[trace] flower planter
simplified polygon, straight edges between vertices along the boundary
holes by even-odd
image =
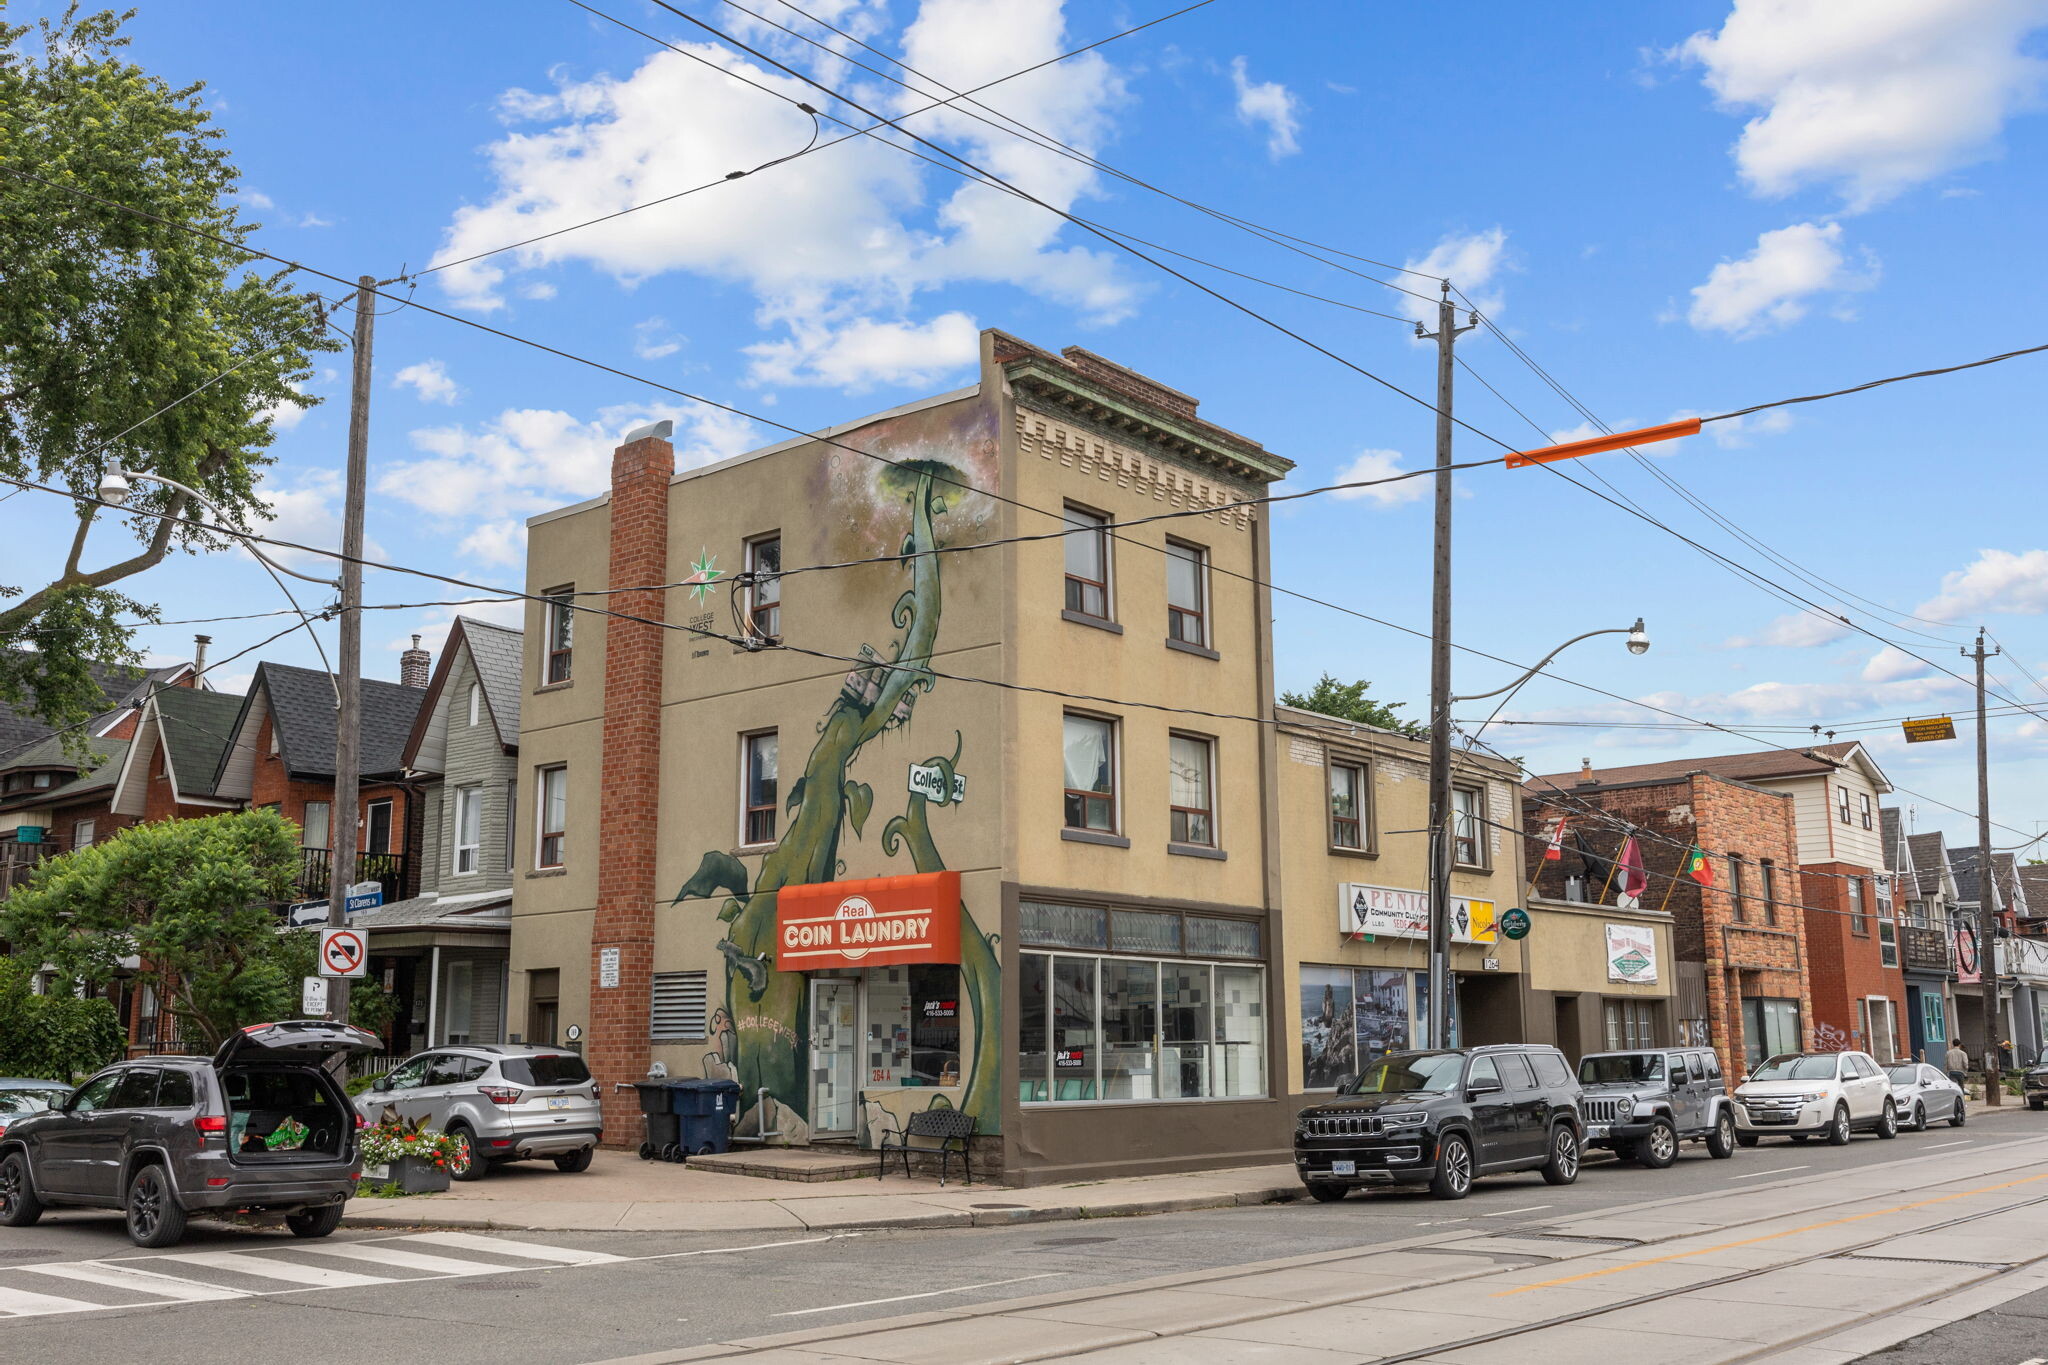
[[[362,1177],[375,1183],[396,1182],[405,1194],[431,1193],[445,1191],[450,1187],[450,1177],[448,1171],[427,1158],[403,1156],[383,1166],[365,1166]]]

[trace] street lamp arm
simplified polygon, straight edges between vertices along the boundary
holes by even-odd
[[[1644,629],[1644,622],[1639,618],[1632,627],[1595,630],[1571,638],[1556,647],[1538,663],[1504,686],[1485,693],[1449,697],[1452,704],[1481,700],[1513,690],[1541,672],[1567,648],[1583,640],[1606,634],[1640,635]]]

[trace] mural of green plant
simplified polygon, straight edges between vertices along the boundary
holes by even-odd
[[[741,1131],[781,1131],[785,1139],[802,1140],[808,1130],[810,1091],[805,1064],[809,1026],[806,977],[774,969],[777,897],[781,888],[840,879],[842,832],[861,838],[875,801],[874,789],[848,775],[864,745],[910,724],[916,699],[936,682],[925,666],[935,649],[942,613],[942,563],[935,523],[951,509],[987,501],[964,487],[971,477],[949,460],[919,457],[887,465],[845,456],[855,463],[834,468],[835,491],[857,477],[874,527],[898,523],[907,509],[909,528],[893,551],[902,554],[911,580],[889,614],[896,636],[886,657],[864,643],[857,652],[866,662],[849,671],[825,714],[801,774],[786,790],[786,829],[751,881],[747,866],[724,850],[707,851],[672,903],[693,902],[726,893],[718,916],[728,927],[718,947],[725,961],[725,1005],[714,1025],[723,1061],[744,1090]],[[974,1046],[959,1107],[975,1115],[981,1133],[997,1132],[999,1120],[1000,981],[995,949],[962,905],[961,989],[974,1022]],[[912,793],[904,813],[887,820],[881,835],[882,852],[893,859],[906,850],[916,872],[940,871],[945,866],[930,829],[927,799]],[[956,730],[952,755],[933,757],[949,789],[962,745]],[[961,519],[971,533],[986,523],[985,507]],[[764,1114],[755,1101],[765,1088],[778,1110]]]

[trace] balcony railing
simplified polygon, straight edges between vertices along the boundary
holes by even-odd
[[[393,852],[362,852],[357,855],[355,874],[350,883],[375,882],[379,884],[386,904],[406,898],[411,886],[409,857],[405,854]],[[297,898],[308,900],[327,898],[330,885],[332,852],[324,848],[303,848]]]

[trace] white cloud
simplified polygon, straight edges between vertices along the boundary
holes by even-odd
[[[1268,156],[1275,160],[1298,153],[1300,99],[1279,82],[1253,82],[1248,79],[1246,57],[1238,56],[1231,61],[1231,78],[1236,94],[1236,111],[1240,122],[1248,126],[1264,127]]]
[[[1927,663],[1906,653],[1895,646],[1887,645],[1867,661],[1860,675],[1863,681],[1874,683],[1887,683],[1925,675],[1932,671]]]
[[[1497,315],[1504,305],[1498,293],[1486,289],[1507,264],[1506,229],[1497,226],[1482,232],[1449,235],[1441,239],[1426,255],[1404,262],[1408,270],[1448,280],[1487,316]],[[1438,317],[1436,299],[1400,295],[1402,307],[1412,318],[1434,328]],[[1410,277],[1404,278],[1404,286],[1420,293],[1435,293],[1435,282]]]
[[[1671,55],[1703,66],[1705,83],[1725,109],[1759,111],[1745,126],[1733,150],[1743,180],[1759,195],[1779,196],[1810,184],[1835,184],[1852,211],[1869,208],[1937,175],[1992,155],[2005,119],[2035,103],[2048,65],[2022,51],[2025,37],[2048,20],[2048,1],[2030,0],[1738,0],[1718,33],[1697,33]]]
[[[292,430],[302,422],[311,409],[288,401],[281,401],[264,409],[260,418],[268,422],[274,432],[284,432]]]
[[[1876,282],[1877,268],[1875,257],[1865,250],[1863,271],[1851,270],[1841,249],[1841,224],[1806,222],[1762,233],[1749,256],[1716,265],[1704,283],[1694,288],[1687,319],[1696,330],[1725,332],[1740,338],[1752,337],[1795,322],[1804,316],[1813,294],[1866,289]]]
[[[299,220],[297,225],[302,228],[322,228],[334,226],[333,221],[322,217],[317,212],[307,211]]]
[[[543,281],[533,281],[520,285],[517,291],[520,297],[531,300],[542,301],[553,299],[558,293],[556,286]]]
[[[427,614],[405,625],[399,632],[387,638],[384,649],[391,652],[401,652],[412,647],[414,633],[419,634],[419,645],[437,658],[445,648],[447,635],[457,616],[465,616],[517,630],[524,628],[526,601],[522,597],[502,600],[486,600],[428,609]]]
[[[516,567],[524,563],[527,535],[525,523],[515,519],[502,519],[483,523],[474,528],[459,544],[458,552],[482,563],[495,566]]]
[[[257,190],[243,190],[231,196],[237,201],[260,211],[266,211],[275,207],[275,202],[267,195]]]
[[[1330,495],[1341,500],[1368,499],[1382,507],[1392,507],[1419,500],[1431,492],[1432,480],[1425,477],[1415,477],[1400,482],[1368,487],[1341,489]],[[1401,468],[1402,452],[1386,449],[1365,449],[1339,472],[1334,482],[1343,483],[1382,479],[1407,472]]]
[[[661,359],[682,350],[684,340],[669,329],[664,319],[658,316],[649,318],[635,325],[633,348],[636,355],[644,359]]]
[[[400,368],[393,377],[392,386],[396,388],[411,388],[422,402],[454,405],[463,392],[447,373],[443,361],[431,359]]]
[[[876,384],[923,385],[975,363],[978,355],[978,330],[971,316],[951,311],[922,324],[856,319],[836,328],[824,320],[801,317],[788,318],[789,338],[745,347],[752,360],[750,378],[754,383],[827,385],[858,392]]]
[[[2048,611],[2048,550],[2034,549],[2017,553],[1994,549],[1980,551],[1977,559],[1963,569],[1944,576],[1939,594],[1914,610],[1916,615],[1943,620],[1976,617],[1991,613],[2035,615]]]
[[[1761,413],[1729,418],[1706,425],[1705,430],[1717,447],[1725,449],[1745,448],[1751,444],[1754,436],[1781,434],[1792,427],[1794,420],[1790,412],[1782,408]],[[1699,415],[1687,412],[1686,416]]]
[[[1848,634],[1850,629],[1840,622],[1808,612],[1802,611],[1776,617],[1754,636],[1734,637],[1725,642],[1727,648],[1775,647],[1792,648],[1806,648],[1833,642]]]
[[[313,467],[302,471],[293,487],[274,486],[266,478],[257,495],[270,514],[269,520],[253,523],[249,529],[260,535],[317,548],[340,547],[342,536],[342,481],[339,471]],[[293,568],[327,577],[339,575],[339,560],[326,556],[264,544],[263,553]],[[373,539],[366,539],[364,557],[375,561],[389,558],[384,548]],[[293,592],[300,592],[295,582]]]

